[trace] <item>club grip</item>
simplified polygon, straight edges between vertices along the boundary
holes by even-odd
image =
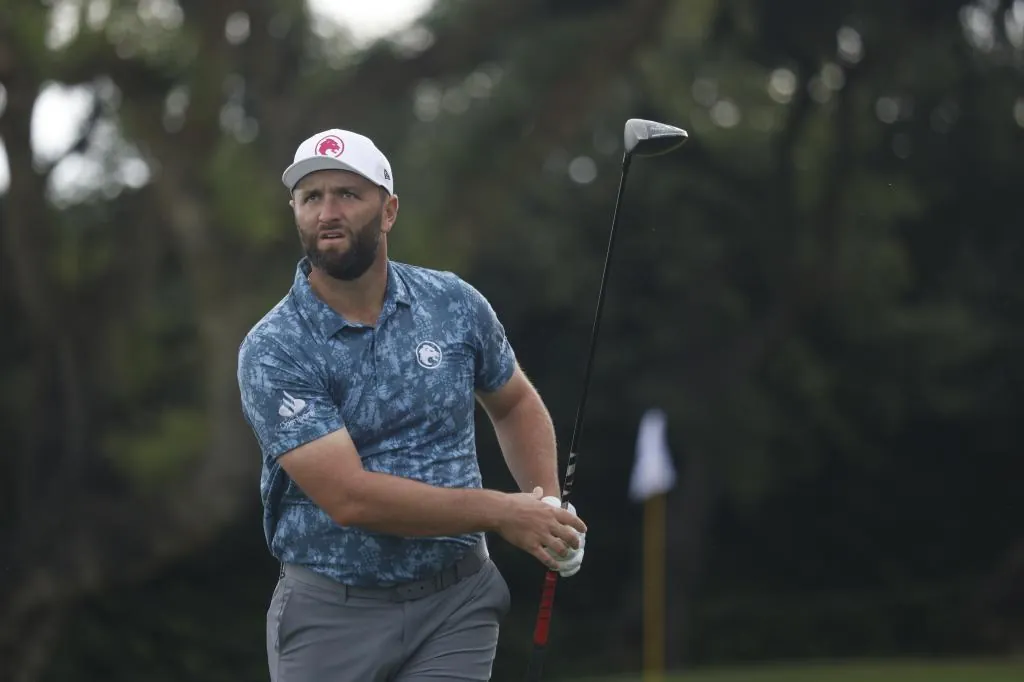
[[[557,572],[549,570],[546,575],[541,597],[537,619],[534,632],[534,644],[538,646],[545,646],[548,640],[549,628],[558,576]]]
[[[548,641],[550,623],[558,577],[558,572],[549,570],[546,574],[541,596],[533,637],[533,648],[529,659],[526,678],[527,682],[540,682],[545,649]]]

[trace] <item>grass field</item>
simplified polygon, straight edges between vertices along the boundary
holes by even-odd
[[[684,674],[666,675],[663,682],[1024,682],[1024,659],[1016,660],[978,661],[952,661],[846,662],[757,666],[695,670]],[[640,676],[577,678],[567,682],[632,682],[642,680]]]

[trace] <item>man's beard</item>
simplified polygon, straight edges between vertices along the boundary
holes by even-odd
[[[349,281],[356,279],[365,273],[374,262],[379,246],[381,232],[382,218],[379,214],[375,219],[358,229],[349,232],[350,247],[342,253],[332,249],[321,249],[319,242],[319,230],[311,234],[300,233],[305,253],[312,266],[321,270],[334,279]]]

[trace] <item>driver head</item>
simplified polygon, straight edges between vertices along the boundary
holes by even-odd
[[[626,122],[624,132],[625,153],[643,156],[652,156],[670,152],[685,143],[688,138],[688,134],[684,129],[658,122],[633,118]]]

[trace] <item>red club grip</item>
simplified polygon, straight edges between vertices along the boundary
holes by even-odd
[[[548,638],[550,621],[552,613],[558,574],[554,571],[548,571],[546,575],[541,597],[534,633],[534,645],[541,647],[547,644]]]

